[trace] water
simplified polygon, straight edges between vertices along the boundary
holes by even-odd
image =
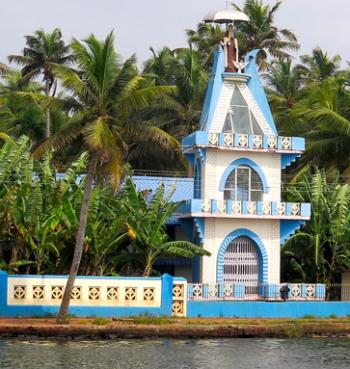
[[[333,369],[350,368],[350,340],[330,339],[301,339],[297,340],[287,339],[241,339],[191,340],[154,339],[150,340],[77,341],[59,342],[55,341],[19,340],[0,340],[0,369],[7,369],[110,369],[138,369],[192,369],[196,368],[207,369],[249,369],[265,368],[274,369]]]

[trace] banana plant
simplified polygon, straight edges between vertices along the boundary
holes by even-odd
[[[161,257],[170,256],[179,256],[191,258],[197,255],[211,255],[208,251],[199,246],[187,241],[172,241],[167,234],[166,229],[166,221],[173,215],[180,204],[171,201],[175,189],[166,191],[162,183],[154,193],[148,191],[142,192],[138,192],[130,177],[126,182],[125,187],[121,196],[121,212],[125,218],[126,225],[129,237],[137,255],[139,255],[144,269],[143,276],[150,276],[155,262]]]

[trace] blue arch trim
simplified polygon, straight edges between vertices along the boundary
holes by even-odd
[[[250,52],[246,55],[245,60],[248,64],[245,70],[245,73],[250,75],[251,77],[247,84],[266,119],[274,133],[277,137],[278,134],[275,123],[273,117],[263,85],[259,74],[258,67],[256,61],[256,57],[260,50],[256,49]]]
[[[217,283],[223,283],[224,254],[232,241],[241,236],[247,237],[253,240],[257,246],[259,262],[259,283],[268,283],[268,256],[264,245],[260,238],[253,232],[247,229],[242,228],[234,231],[229,234],[222,243],[218,252],[217,261],[217,274],[216,272],[217,279]]]
[[[265,193],[267,193],[269,189],[266,177],[264,173],[260,167],[256,163],[251,160],[247,158],[241,158],[236,160],[229,165],[224,172],[220,181],[219,191],[224,191],[225,185],[227,179],[233,170],[234,171],[237,167],[242,166],[247,166],[256,171],[262,183],[263,191]]]

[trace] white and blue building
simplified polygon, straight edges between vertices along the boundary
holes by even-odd
[[[244,61],[238,62],[238,47],[228,27],[227,36],[214,55],[214,60],[201,117],[199,130],[184,138],[182,142],[183,153],[193,168],[194,178],[173,179],[167,178],[162,181],[166,184],[175,184],[177,190],[174,195],[174,201],[185,201],[179,212],[171,222],[175,230],[174,234],[176,238],[185,238],[201,245],[210,252],[211,256],[199,257],[187,262],[182,259],[171,260],[163,260],[163,270],[186,278],[190,281],[200,283],[225,283],[244,284],[248,292],[255,295],[259,284],[280,284],[280,250],[285,241],[303,224],[310,218],[311,209],[309,204],[285,203],[281,197],[281,179],[282,171],[301,156],[305,147],[304,138],[279,136],[260,77],[256,61],[258,50],[254,50],[246,55]],[[154,187],[162,180],[158,178],[136,177],[137,186],[144,189]],[[229,60],[232,54],[237,60]]]

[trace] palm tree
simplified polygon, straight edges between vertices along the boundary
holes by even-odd
[[[284,60],[273,60],[268,72],[264,76],[266,82],[268,95],[274,116],[276,122],[277,122],[280,133],[287,136],[293,134],[295,135],[298,131],[300,127],[296,124],[296,120],[291,117],[291,110],[302,95],[302,89],[304,85],[306,70],[301,66],[293,66],[291,57]]]
[[[201,247],[187,241],[170,241],[166,231],[166,221],[173,215],[180,204],[171,201],[174,190],[166,192],[163,184],[154,193],[144,192],[137,192],[136,188],[131,179],[128,179],[121,197],[121,211],[125,219],[129,236],[136,251],[135,253],[144,269],[143,276],[147,277],[151,275],[155,261],[161,257],[168,256],[179,256],[191,258],[197,255],[210,255],[210,253]]]
[[[209,24],[203,23],[199,23],[196,31],[192,30],[186,30],[187,35],[189,43],[195,45],[198,51],[202,53],[203,57],[206,61],[204,65],[209,73],[209,71],[213,61],[213,54],[215,50],[222,41],[225,35],[225,31],[218,25],[213,26]]]
[[[174,84],[174,71],[173,67],[175,62],[175,59],[173,53],[169,48],[165,47],[157,52],[151,46],[150,50],[152,53],[152,57],[145,62],[143,72],[149,78],[153,80],[156,85],[169,85]]]
[[[60,29],[56,28],[51,33],[47,33],[43,30],[34,31],[34,35],[29,35],[25,37],[27,47],[24,48],[23,55],[10,55],[8,58],[10,63],[13,62],[21,66],[22,83],[25,83],[36,78],[40,75],[43,75],[43,80],[45,84],[45,93],[47,97],[50,96],[51,90],[53,96],[55,95],[57,86],[57,81],[55,72],[57,65],[66,65],[73,62],[73,58],[70,52],[70,48],[64,43]],[[46,138],[50,137],[51,133],[51,119],[49,106],[45,110],[46,116]]]
[[[65,320],[70,300],[71,291],[79,268],[82,254],[92,185],[98,174],[104,177],[108,176],[113,188],[117,188],[123,173],[123,165],[126,149],[124,135],[127,130],[126,126],[130,117],[135,110],[147,107],[163,94],[168,93],[171,89],[164,87],[143,87],[144,79],[135,72],[135,61],[133,57],[124,63],[120,63],[114,48],[114,37],[112,31],[103,42],[97,40],[93,34],[82,43],[75,39],[71,42],[71,46],[79,71],[76,72],[64,66],[58,67],[58,74],[65,89],[71,92],[69,101],[77,112],[71,123],[55,135],[51,137],[37,149],[36,154],[39,155],[48,150],[54,149],[58,150],[68,145],[79,145],[89,153],[89,162],[86,175],[75,248],[71,267],[60,309],[57,320]],[[158,137],[166,135],[163,131],[157,131],[157,136],[152,138],[155,142]]]
[[[304,97],[297,102],[292,111],[292,116],[306,124],[305,135],[308,140],[307,150],[301,161],[305,168],[315,165],[325,168],[336,168],[341,172],[348,170],[349,166],[350,148],[350,113],[349,108],[350,94],[346,86],[344,78],[340,77],[331,77],[318,84],[310,85],[305,92]]]
[[[40,101],[45,98],[41,93],[41,87],[39,83],[35,81],[31,81],[23,85],[21,82],[22,78],[20,72],[8,70],[3,78],[3,83],[0,83],[0,130],[17,138],[23,135],[28,135],[35,144],[42,141],[44,137],[44,131],[45,117],[44,110]],[[56,123],[55,118],[52,123]]]
[[[261,49],[258,58],[260,69],[264,70],[267,66],[266,60],[269,54],[276,58],[282,59],[290,56],[286,51],[294,51],[300,48],[297,42],[297,38],[293,32],[287,29],[278,29],[274,23],[274,18],[282,3],[282,0],[277,0],[274,6],[265,5],[262,0],[246,0],[242,9],[237,4],[233,3],[233,7],[238,10],[243,12],[249,16],[250,22],[240,22],[237,26],[237,34],[239,41],[241,52],[243,55],[254,49]]]
[[[157,114],[159,114],[165,129],[177,138],[181,138],[191,133],[198,128],[204,96],[208,78],[208,75],[204,67],[204,62],[200,52],[190,47],[188,48],[174,50],[173,74],[174,78],[175,90],[173,94],[164,97],[158,107]]]
[[[322,81],[327,78],[335,75],[339,71],[341,59],[341,55],[336,55],[335,57],[331,58],[324,52],[319,47],[312,50],[312,54],[300,56],[301,62],[302,62],[307,73],[306,76],[310,82],[318,82]]]

